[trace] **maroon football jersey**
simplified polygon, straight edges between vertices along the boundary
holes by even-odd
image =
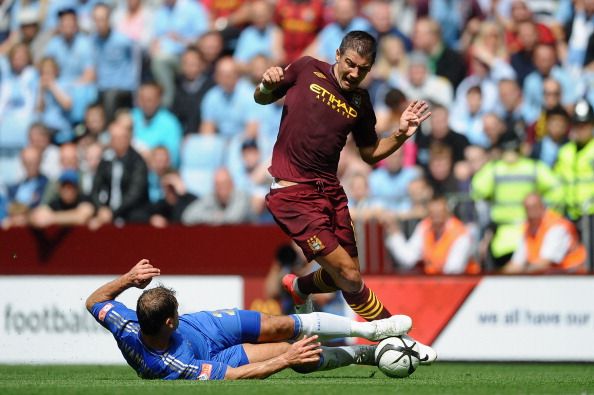
[[[303,57],[285,68],[283,82],[274,92],[275,97],[279,98],[286,95],[278,137],[274,147],[271,164],[269,171],[273,177],[296,182],[311,182],[319,180],[330,183],[338,183],[336,174],[341,150],[345,145],[348,134],[352,132],[358,147],[375,146],[377,139],[375,128],[376,119],[367,91],[360,89],[350,92],[342,91],[334,76],[331,65],[310,57]]]

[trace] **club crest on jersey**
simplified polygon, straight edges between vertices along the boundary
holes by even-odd
[[[360,108],[362,99],[360,95],[359,94],[355,94],[354,96],[353,94],[352,100],[355,107]]]
[[[307,241],[309,247],[314,253],[317,252],[322,251],[325,247],[325,246],[322,241],[321,241],[317,235],[314,236],[309,238]]]
[[[209,380],[212,372],[212,365],[207,363],[204,363],[203,362],[201,371],[197,379],[198,380],[202,381]]]
[[[347,102],[337,97],[332,93],[325,88],[315,83],[311,83],[309,87],[311,91],[316,94],[316,99],[319,100],[335,111],[348,119],[357,117],[358,113],[353,107],[349,106]]]
[[[316,71],[314,71],[313,74],[320,78],[325,79],[326,79],[326,77],[323,73]]]
[[[102,309],[100,311],[98,315],[98,319],[103,322],[105,318],[110,309],[114,308],[113,307],[113,304],[109,303],[105,305],[104,305]]]

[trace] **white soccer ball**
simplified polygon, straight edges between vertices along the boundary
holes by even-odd
[[[392,337],[382,340],[377,346],[375,353],[375,360],[378,367],[383,373],[390,377],[401,378],[410,376],[416,369],[419,364],[419,348],[417,342],[410,338],[399,337]]]

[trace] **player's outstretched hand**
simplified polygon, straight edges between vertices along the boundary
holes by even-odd
[[[284,71],[282,67],[274,66],[269,68],[264,72],[262,77],[262,81],[261,81],[265,88],[271,91],[275,90],[279,84],[284,78]]]
[[[427,119],[431,114],[428,104],[424,101],[415,100],[411,103],[408,106],[402,114],[400,120],[399,129],[396,133],[401,136],[404,135],[408,138],[414,135],[421,123]]]
[[[146,259],[141,259],[136,265],[132,267],[126,275],[128,281],[130,285],[138,288],[143,289],[151,282],[152,278],[160,275],[160,269],[157,268],[150,264],[150,261]]]
[[[293,366],[312,363],[319,361],[322,350],[320,347],[321,343],[317,342],[318,336],[316,335],[310,337],[306,337],[292,344],[290,348],[283,355],[289,366]]]

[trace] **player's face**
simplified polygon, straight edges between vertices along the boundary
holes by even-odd
[[[351,49],[347,49],[344,53],[336,52],[336,64],[334,71],[335,76],[342,90],[351,91],[357,88],[370,71],[373,63],[372,59],[361,56],[355,51]]]

